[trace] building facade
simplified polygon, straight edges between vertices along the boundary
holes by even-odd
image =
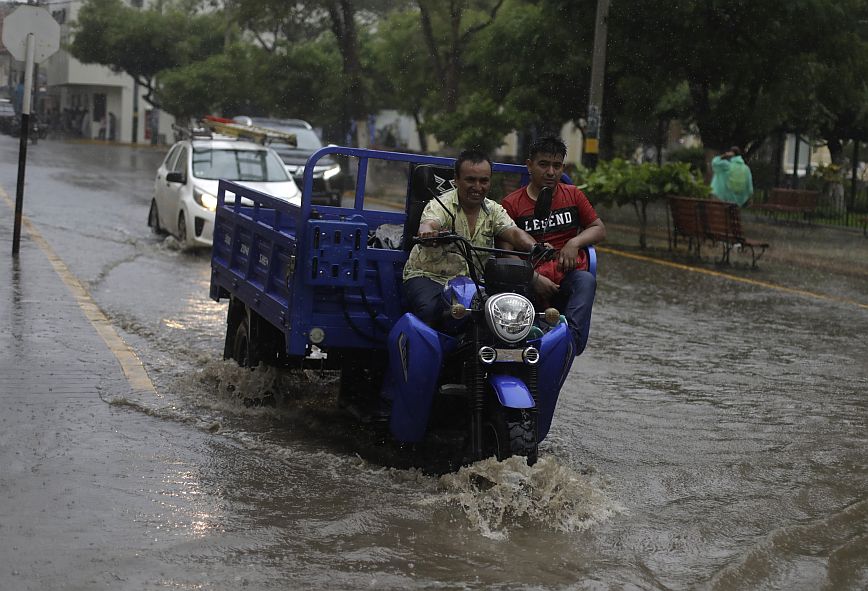
[[[34,111],[53,133],[65,136],[133,143],[165,143],[167,138],[171,139],[172,117],[153,108],[143,99],[144,91],[128,74],[115,72],[105,66],[81,63],[63,48],[71,41],[72,27],[84,0],[40,2],[59,24],[61,29],[60,50],[38,66],[34,84]],[[4,48],[0,54],[0,63],[5,64],[8,70],[6,75],[7,95],[12,96],[15,88],[23,79],[23,62],[14,61]],[[153,0],[125,0],[132,8],[148,7]],[[0,17],[14,10],[17,4],[5,2]]]

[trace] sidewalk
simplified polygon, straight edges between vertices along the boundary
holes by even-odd
[[[129,385],[118,361],[87,317],[76,299],[55,270],[46,254],[34,240],[27,228],[23,226],[19,257],[12,258],[13,215],[6,203],[0,201],[0,274],[4,279],[0,284],[0,376],[0,398],[8,412],[0,414],[0,442],[10,436],[19,423],[15,416],[33,403],[38,393],[62,393],[66,401],[98,399],[99,392],[109,389],[128,389]]]
[[[191,451],[204,447],[209,436],[197,430],[182,429],[104,401],[148,386],[136,372],[136,360],[108,323],[74,278],[38,234],[24,225],[18,258],[12,258],[13,211],[0,193],[0,382],[0,580],[3,591],[69,590],[117,590],[153,588],[155,573],[178,571],[171,559],[181,541],[153,524],[176,524],[185,531],[192,528],[185,516],[194,513],[166,473],[173,462],[200,465],[203,460]],[[157,502],[171,497],[173,504]]]
[[[811,291],[834,298],[852,300],[868,307],[868,240],[859,229],[848,229],[806,224],[775,222],[749,211],[744,212],[742,219],[745,234],[748,238],[769,243],[771,247],[758,262],[758,269],[750,269],[751,256],[747,253],[732,252],[730,266],[716,265],[721,253],[720,247],[705,243],[702,248],[702,261],[688,256],[686,246],[680,243],[677,249],[670,250],[667,229],[667,213],[662,204],[654,203],[648,210],[648,249],[639,250],[638,218],[632,207],[598,207],[597,211],[607,227],[608,237],[601,247],[648,256],[663,261],[673,261],[706,269],[712,269],[736,276],[780,285],[791,289]]]

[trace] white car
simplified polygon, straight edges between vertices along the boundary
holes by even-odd
[[[222,139],[195,136],[175,143],[157,170],[153,197],[147,223],[155,233],[169,233],[175,236],[182,246],[210,246],[212,242],[219,179],[230,180],[296,205],[301,203],[301,192],[278,155],[270,148],[250,141],[228,138]]]

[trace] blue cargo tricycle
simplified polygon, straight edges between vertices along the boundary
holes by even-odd
[[[530,464],[536,461],[539,443],[548,435],[560,391],[575,357],[574,344],[561,315],[555,309],[535,310],[528,292],[535,262],[552,254],[542,247],[529,254],[489,248],[483,269],[474,265],[473,246],[452,232],[436,238],[467,258],[470,276],[453,278],[444,289],[448,316],[437,331],[402,309],[400,294],[403,265],[415,240],[423,207],[452,186],[454,158],[330,146],[312,154],[306,166],[300,207],[227,181],[221,181],[215,221],[210,295],[214,300],[229,299],[224,356],[252,368],[262,363],[286,368],[324,367],[342,372],[338,401],[362,420],[386,424],[392,437],[400,443],[439,446],[450,440],[456,465],[488,457],[525,456]],[[318,206],[311,202],[314,166],[321,157],[334,154],[353,159],[357,166],[355,195],[351,203],[341,206]],[[392,211],[366,202],[368,167],[386,162],[407,171],[403,210]],[[525,166],[493,163],[494,176],[527,181]],[[595,251],[589,248],[590,271],[596,273]]]

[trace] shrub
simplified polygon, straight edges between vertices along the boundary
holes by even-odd
[[[710,189],[688,163],[674,162],[658,165],[653,163],[633,164],[621,159],[615,159],[607,162],[600,162],[596,168],[585,176],[583,186],[596,202],[606,205],[632,205],[638,217],[640,232],[640,247],[644,249],[647,245],[647,208],[650,203],[674,195],[704,198],[710,196]]]

